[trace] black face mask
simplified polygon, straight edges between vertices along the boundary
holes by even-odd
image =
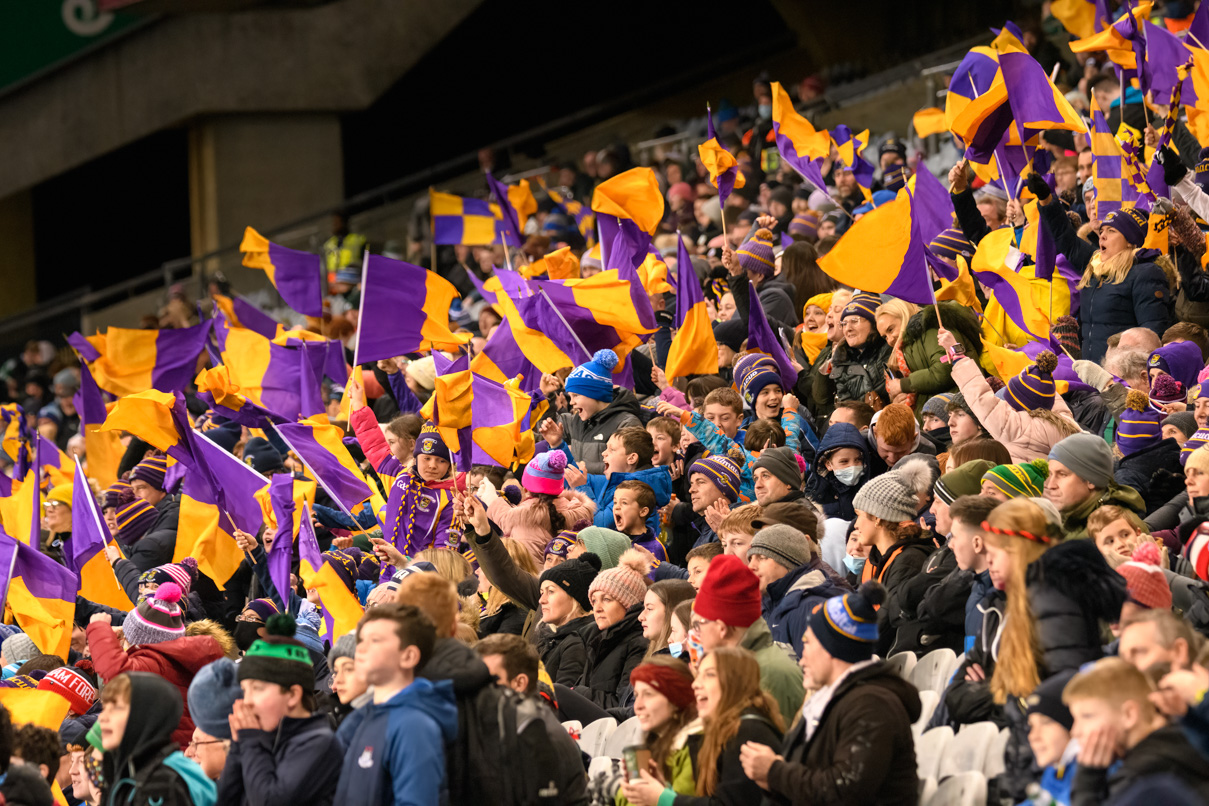
[[[255,641],[259,639],[259,630],[264,626],[262,622],[240,621],[235,624],[233,636],[240,650],[247,651]]]
[[[945,426],[929,430],[923,433],[939,446],[946,447],[951,444],[952,440],[949,427]]]

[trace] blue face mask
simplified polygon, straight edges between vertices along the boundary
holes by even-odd
[[[683,648],[682,642],[673,642],[668,644],[668,647],[671,654],[674,658],[680,658]]]
[[[759,118],[764,119],[770,119],[771,117],[772,109],[771,104],[759,104],[757,108]]]
[[[854,486],[859,480],[863,472],[863,465],[854,465],[848,467],[835,470],[833,472],[838,481],[848,487]]]
[[[843,559],[844,564],[848,571],[853,574],[859,575],[863,569],[866,562],[866,558],[860,557],[856,557],[849,555],[845,555]]]

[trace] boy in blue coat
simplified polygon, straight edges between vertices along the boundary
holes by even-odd
[[[437,635],[432,621],[417,608],[409,605],[389,604],[370,607],[357,628],[356,672],[373,688],[373,700],[347,717],[337,734],[345,754],[335,800],[343,806],[394,804],[398,806],[426,806],[443,802],[447,788],[444,746],[456,738],[458,717],[451,681],[432,682],[416,676],[432,652]]]
[[[586,494],[596,502],[594,525],[610,529],[616,528],[613,510],[614,497],[618,487],[622,482],[631,480],[643,482],[651,488],[655,496],[655,507],[646,518],[647,527],[658,535],[660,528],[659,511],[671,501],[672,481],[669,468],[653,466],[654,444],[650,433],[642,427],[625,427],[610,436],[602,456],[605,467],[604,475],[586,475],[579,468],[569,467],[565,471],[567,483],[577,490]]]

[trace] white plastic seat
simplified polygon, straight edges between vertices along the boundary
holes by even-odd
[[[616,729],[612,732],[604,746],[603,751],[604,755],[615,758],[624,758],[623,752],[626,747],[643,743],[643,732],[636,717],[631,717],[618,725]]]
[[[604,747],[613,731],[617,728],[617,721],[609,716],[592,722],[582,729],[578,743],[582,751],[594,758],[603,754]]]
[[[930,778],[939,778],[939,771],[942,760],[949,748],[954,736],[953,728],[946,726],[942,726],[930,730],[922,734],[915,743],[918,777],[922,779]]]
[[[890,656],[885,662],[890,670],[905,680],[910,680],[910,676],[918,661],[917,657],[914,652],[904,651]]]
[[[986,761],[983,770],[988,780],[994,779],[1005,771],[1005,763],[1004,756],[1009,738],[1009,728],[1003,728],[996,739],[992,742],[988,750]]]
[[[919,695],[921,703],[921,714],[919,718],[912,726],[912,730],[914,737],[918,740],[931,718],[940,701],[940,695],[933,691],[920,691]]]
[[[920,802],[925,806],[985,806],[987,795],[987,778],[980,772],[965,772],[942,781],[935,792],[927,802]]]
[[[951,649],[941,648],[928,653],[921,658],[911,672],[910,680],[920,691],[929,690],[942,693],[950,678],[957,667],[956,660],[956,655]]]
[[[931,777],[920,779],[919,784],[919,805],[927,804],[939,787],[936,779]]]
[[[991,748],[999,739],[999,728],[992,722],[980,722],[962,726],[957,738],[949,747],[940,763],[939,778],[942,782],[948,777],[967,772],[983,773]]]
[[[561,723],[564,728],[570,734],[581,732],[583,727],[581,722],[578,720],[570,720]]]

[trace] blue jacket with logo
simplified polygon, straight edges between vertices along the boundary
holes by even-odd
[[[649,514],[646,523],[657,535],[661,529],[659,510],[670,502],[672,491],[672,482],[670,470],[664,466],[653,466],[626,473],[615,472],[608,476],[592,474],[587,476],[585,484],[575,488],[580,492],[585,493],[596,502],[597,510],[593,519],[594,525],[609,529],[616,529],[613,511],[613,501],[617,486],[624,481],[631,480],[641,481],[651,487],[655,495],[656,509]]]
[[[445,779],[445,746],[457,736],[457,710],[451,681],[417,680],[384,703],[369,703],[349,715],[341,725],[337,735],[345,754],[335,801],[343,806],[384,806],[428,806],[445,802],[447,786]]]

